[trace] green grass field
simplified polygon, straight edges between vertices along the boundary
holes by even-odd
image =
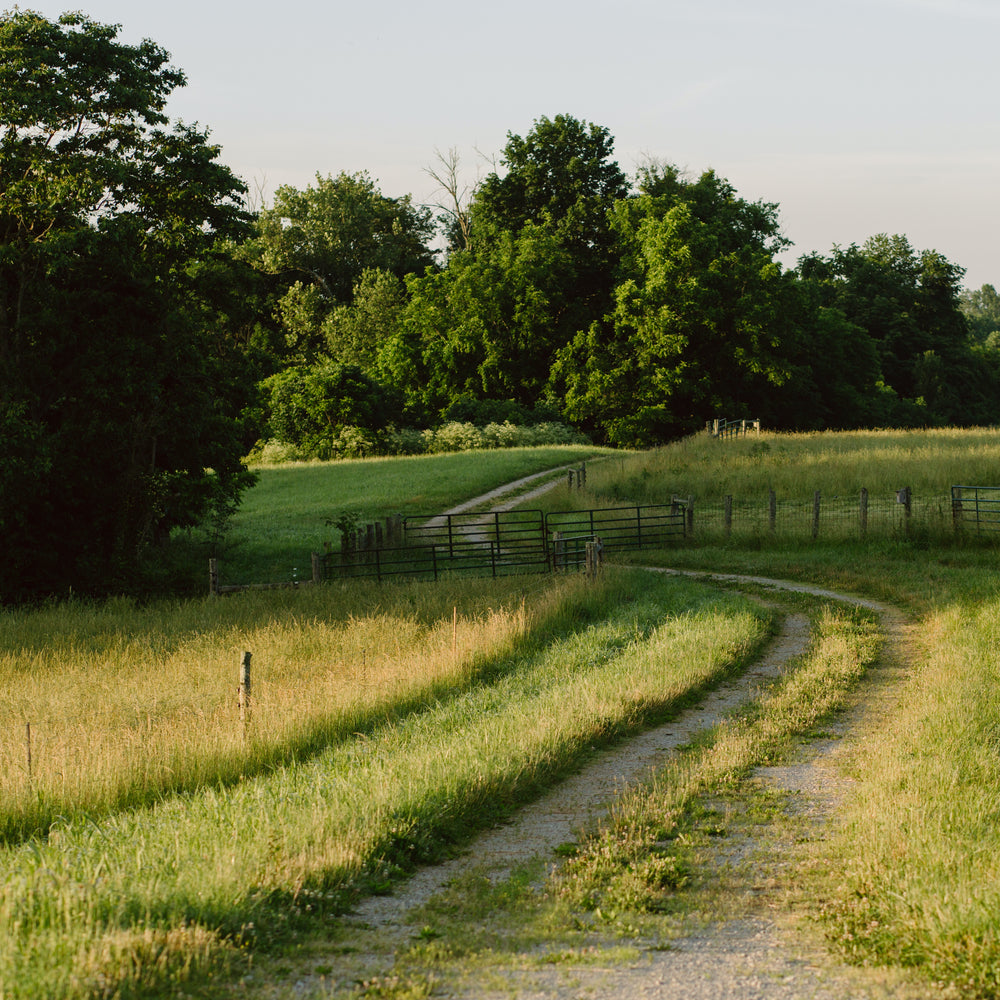
[[[223,584],[268,583],[310,578],[310,552],[322,552],[325,544],[339,545],[338,530],[330,524],[346,513],[354,515],[363,523],[397,514],[436,514],[498,486],[532,474],[609,454],[609,450],[585,446],[554,446],[550,447],[461,452],[435,455],[292,464],[259,468],[259,483],[246,494],[220,551],[220,574]]]
[[[336,585],[192,600],[71,602],[0,614],[0,993],[4,999],[229,995],[248,963],[290,950],[364,893],[380,891],[418,862],[441,857],[579,764],[590,752],[669,715],[713,680],[748,663],[769,633],[769,616],[739,596],[705,584],[610,568],[597,584],[566,576],[404,586]],[[837,836],[826,845],[826,866],[844,875],[818,886],[816,912],[834,949],[863,965],[904,965],[969,997],[1000,997],[1000,757],[997,753],[1000,595],[996,545],[890,534],[863,542],[777,538],[768,544],[707,536],[633,561],[808,580],[895,603],[913,617],[915,655],[894,709],[857,753],[854,793]],[[697,441],[589,465],[587,491],[556,490],[547,503],[601,506],[626,500],[649,502],[680,491],[798,489],[806,482],[828,491],[908,482],[917,490],[974,478],[986,486],[1000,463],[992,434],[954,431],[919,434],[767,436],[736,442]],[[818,602],[812,652],[746,727],[716,734],[717,748],[619,809],[628,836],[578,855],[567,869],[585,909],[599,899],[622,922],[670,889],[656,842],[642,839],[720,785],[736,788],[753,761],[776,755],[835,708],[879,654],[870,619],[824,610]],[[322,520],[345,510],[436,510],[554,462],[550,451],[537,456],[496,453],[268,470],[232,530],[248,572],[316,545]],[[234,692],[242,652],[254,653],[251,724],[241,726]]]

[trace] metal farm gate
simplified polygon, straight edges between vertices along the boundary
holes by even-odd
[[[957,532],[970,528],[978,533],[1000,530],[1000,487],[985,487],[951,486],[951,492],[953,521]]]
[[[684,513],[675,506],[651,506],[548,513],[530,509],[486,513],[410,515],[402,519],[400,543],[329,553],[323,558],[324,576],[383,579],[402,576],[436,580],[444,573],[499,577],[514,574],[541,573],[584,566],[587,543],[599,539],[603,552],[656,546],[684,536]]]

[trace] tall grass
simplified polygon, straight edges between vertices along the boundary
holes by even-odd
[[[693,536],[697,543],[722,541],[777,549],[815,540],[842,543],[857,540],[921,537],[939,542],[958,542],[952,512],[950,488],[954,485],[975,486],[1000,485],[1000,433],[988,430],[939,429],[928,431],[879,431],[795,434],[764,433],[722,441],[701,434],[646,453],[625,455],[589,464],[586,491],[559,489],[541,502],[548,509],[671,503],[674,498],[693,501]],[[911,499],[908,510],[899,500],[902,487],[909,487]]]
[[[45,835],[0,850],[0,996],[43,998],[156,993],[190,974],[218,966],[239,947],[262,946],[289,927],[337,913],[359,892],[377,889],[416,860],[434,858],[574,766],[595,745],[614,738],[674,709],[697,689],[746,661],[767,632],[766,621],[738,598],[716,594],[694,583],[625,575],[592,587],[575,578],[519,602],[499,611],[498,644],[487,667],[457,666],[446,635],[451,615],[419,635],[409,673],[424,669],[420,647],[443,646],[446,679],[403,714],[392,710],[399,675],[389,670],[383,717],[357,733],[344,732],[307,758],[253,771],[252,755],[241,781],[195,783],[182,794],[162,795],[142,806],[89,816],[81,812],[53,821]],[[128,708],[107,713],[90,730],[93,768],[114,770],[121,751],[116,725],[134,726],[132,706],[147,697],[138,672],[125,668],[103,697]],[[310,628],[284,637],[289,658],[311,663],[331,635]],[[159,636],[165,662],[197,635]],[[92,621],[89,641],[100,649],[114,646],[109,633]],[[198,754],[214,742],[193,728],[184,734]],[[36,626],[22,622],[22,649],[38,648]],[[177,686],[183,686],[193,655],[177,658]],[[358,644],[370,641],[370,621],[361,620]],[[314,701],[312,691],[298,691],[300,707]],[[280,725],[263,740],[287,738]],[[156,647],[151,628],[139,646]],[[218,641],[230,651],[225,630],[217,629]],[[264,707],[254,724],[269,725]]]
[[[830,937],[848,956],[860,962],[875,961],[922,967],[933,977],[955,984],[965,997],[1000,997],[1000,696],[997,683],[1000,672],[1000,602],[994,598],[977,606],[948,605],[927,618],[929,648],[915,682],[905,687],[900,704],[869,738],[861,753],[860,793],[853,801],[838,845],[845,874],[841,890],[825,911]]]
[[[7,611],[0,615],[0,682],[7,696],[0,705],[0,840],[11,841],[45,830],[55,817],[143,805],[166,793],[195,788],[206,782],[222,783],[309,755],[331,742],[427,701],[440,689],[449,689],[483,675],[528,635],[525,597],[530,595],[534,640],[552,626],[560,599],[538,580],[529,590],[474,580],[462,588],[389,588],[333,586],[265,595],[250,592],[227,600],[156,604],[141,608],[126,599],[95,605],[78,602],[38,611]],[[239,723],[236,701],[237,666],[243,650],[253,653],[251,729],[247,735]]]
[[[909,431],[818,432],[801,434],[764,433],[726,440],[697,435],[652,451],[593,464],[587,476],[591,492],[638,503],[669,503],[672,495],[691,496],[701,502],[731,494],[735,497],[766,497],[771,488],[782,498],[810,498],[817,489],[825,496],[856,496],[863,487],[873,495],[889,494],[909,485],[917,497],[947,495],[951,485],[1000,485],[1000,432],[987,429],[948,429]]]

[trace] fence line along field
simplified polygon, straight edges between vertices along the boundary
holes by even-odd
[[[725,440],[702,434],[647,452],[590,463],[587,491],[558,491],[541,502],[549,509],[592,506],[598,498],[623,504],[657,504],[693,500],[694,538],[711,542],[733,537],[756,544],[777,538],[779,546],[813,538],[839,542],[869,537],[874,540],[908,535],[953,542],[957,530],[951,490],[953,486],[1000,486],[1000,434],[992,430],[947,428],[933,430],[787,434],[764,433]]]

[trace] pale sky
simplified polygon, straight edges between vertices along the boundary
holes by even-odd
[[[171,116],[208,127],[233,170],[268,197],[283,183],[305,188],[316,176],[367,170],[386,196],[409,194],[420,204],[440,199],[424,169],[434,163],[435,149],[457,148],[469,183],[492,168],[480,154],[499,155],[509,131],[524,136],[539,117],[564,113],[609,128],[625,173],[650,156],[697,173],[712,167],[746,199],[778,202],[784,233],[795,245],[782,259],[791,264],[805,252],[858,243],[879,232],[905,234],[916,249],[935,249],[966,269],[965,286],[1000,285],[1000,116],[996,107],[1000,91],[1000,2],[993,0],[572,0],[441,0],[433,4],[399,0],[272,1],[248,0],[68,0],[67,4],[22,0],[21,7],[52,17],[76,7],[102,23],[121,23],[126,42],[148,37],[165,47],[189,79],[167,107]]]

